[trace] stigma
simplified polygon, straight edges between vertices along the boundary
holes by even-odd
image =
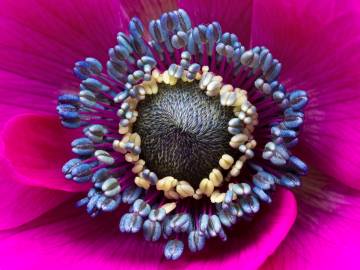
[[[304,120],[303,110],[308,101],[307,93],[302,90],[287,91],[279,79],[281,65],[264,46],[246,50],[234,34],[222,32],[220,24],[216,22],[206,25],[192,26],[190,16],[182,9],[162,14],[159,19],[151,21],[147,32],[138,18],[130,19],[129,34],[119,33],[117,37],[117,45],[110,49],[105,72],[102,64],[92,57],[75,63],[74,73],[80,80],[80,90],[75,93],[65,93],[59,97],[57,109],[63,125],[68,128],[82,128],[84,136],[73,141],[71,145],[73,153],[77,155],[63,166],[62,170],[66,178],[79,183],[92,182],[92,187],[88,193],[77,205],[85,207],[90,216],[94,217],[102,212],[113,212],[121,204],[129,204],[129,211],[119,218],[119,230],[124,233],[137,233],[142,232],[146,241],[164,241],[164,256],[173,261],[182,255],[186,243],[191,252],[201,251],[209,239],[217,237],[226,242],[228,228],[244,219],[250,219],[259,212],[262,204],[270,204],[277,185],[293,188],[300,186],[300,177],[308,172],[306,164],[290,152],[298,143],[298,135]]]

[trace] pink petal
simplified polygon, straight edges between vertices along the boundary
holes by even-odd
[[[26,112],[36,111],[43,112],[51,112],[56,113],[55,108],[59,89],[53,86],[34,80],[28,79],[16,74],[4,71],[0,71],[0,82],[1,80],[0,94],[3,98],[0,102],[0,108],[1,112],[0,117],[0,123],[4,122],[14,115]]]
[[[189,14],[192,20],[194,26],[200,24],[207,24],[216,21],[221,24],[223,32],[229,32],[234,33],[238,36],[239,40],[243,45],[248,46],[250,41],[251,23],[253,8],[253,0],[235,1],[237,0],[226,0],[220,1],[214,0],[203,2],[205,1],[199,1],[185,0],[179,2],[180,7],[186,10]]]
[[[124,26],[121,4],[117,1],[84,0],[74,1],[66,0],[54,4],[48,1],[28,1],[24,0],[16,1],[6,0],[1,2],[0,8],[1,12],[0,23],[0,56],[2,60],[0,69],[15,73],[25,77],[48,83],[61,89],[66,88],[73,79],[72,70],[74,62],[89,56],[97,57],[105,61],[108,49],[116,43],[116,35]]]
[[[139,17],[142,20],[145,30],[147,30],[149,21],[153,19],[158,19],[162,13],[178,9],[177,5],[176,0],[147,0],[139,1],[135,2],[130,0],[122,0],[121,3],[122,7],[130,19],[135,16]]]
[[[4,148],[4,156],[10,163],[19,180],[29,185],[33,185],[53,189],[68,191],[79,191],[88,189],[87,185],[83,185],[74,183],[65,179],[61,171],[62,166],[68,159],[72,158],[70,145],[71,141],[79,135],[76,131],[66,129],[61,126],[59,122],[58,117],[49,115],[25,114],[13,118],[8,122],[4,128],[3,136]]]
[[[283,72],[282,79],[288,88],[292,89],[297,88],[308,90],[311,99],[306,111],[306,117],[301,146],[306,160],[310,161],[325,173],[350,186],[360,188],[360,146],[358,142],[360,137],[360,112],[358,108],[360,101],[360,71],[359,67],[360,57],[360,7],[358,1],[308,1],[301,1],[276,0],[274,1],[255,1],[254,8],[252,35],[253,45],[266,45],[283,64]]]
[[[35,268],[42,269],[49,266],[53,269],[62,269],[69,265],[78,269],[167,269],[171,268],[178,269],[228,269],[232,267],[241,267],[241,269],[253,269],[260,265],[268,255],[270,255],[285,236],[293,223],[296,213],[296,204],[292,194],[280,189],[273,206],[255,221],[240,227],[238,231],[231,232],[232,236],[227,243],[211,242],[204,254],[190,258],[191,254],[185,254],[183,259],[176,262],[165,262],[162,256],[162,245],[148,243],[143,240],[141,235],[135,236],[118,233],[118,215],[101,215],[95,219],[82,215],[79,209],[73,209],[71,204],[66,205],[32,223],[20,230],[2,234],[2,240],[0,244],[0,251],[3,256],[0,262],[0,267],[16,269],[27,268]]]
[[[36,218],[59,205],[60,204],[69,199],[72,194],[67,192],[55,191],[47,189],[35,187],[27,186],[17,181],[16,177],[4,160],[0,160],[1,171],[0,174],[0,195],[1,199],[0,208],[0,230],[16,227],[28,222]]]
[[[340,184],[332,185],[322,185],[316,186],[318,175],[311,175],[305,180],[311,183],[298,195],[299,214],[299,218],[287,237],[273,256],[267,261],[262,269],[297,269],[301,270],[306,269],[357,269],[360,264],[360,248],[359,244],[360,240],[360,192],[338,187]],[[320,180],[323,184],[329,181],[326,177],[321,176]]]

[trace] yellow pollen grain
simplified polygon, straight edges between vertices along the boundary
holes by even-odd
[[[176,187],[178,181],[173,177],[169,176],[161,179],[156,183],[156,186],[157,190],[168,191]]]
[[[214,186],[213,181],[212,183],[209,179],[205,178],[200,182],[199,188],[202,194],[204,194],[208,197],[210,197],[214,190]]]
[[[141,177],[135,177],[135,180],[134,181],[137,186],[142,188],[146,190],[149,189],[150,185],[150,182]]]
[[[162,205],[160,208],[163,208],[165,210],[166,214],[168,214],[173,211],[176,207],[177,206],[175,202],[170,202],[172,203],[167,203]]]
[[[209,180],[213,183],[214,187],[218,187],[222,184],[223,180],[223,176],[220,170],[216,169],[213,169],[211,173],[209,175]]]
[[[220,167],[226,170],[228,170],[234,162],[234,161],[233,157],[227,154],[224,154],[219,161],[219,163]]]
[[[193,188],[188,182],[184,181],[180,181],[176,187],[176,191],[182,198],[189,197],[194,195],[194,190]]]

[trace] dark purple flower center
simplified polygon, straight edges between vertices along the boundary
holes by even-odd
[[[199,87],[197,83],[178,83],[174,86],[168,86],[160,83],[158,94],[150,96],[140,103],[138,107],[139,116],[133,130],[140,135],[142,140],[141,147],[142,151],[140,157],[145,160],[148,168],[152,171],[156,172],[159,178],[173,176],[178,179],[190,181],[196,189],[202,179],[207,177],[212,169],[216,167],[222,155],[226,153],[237,153],[228,145],[232,135],[227,131],[228,122],[233,116],[232,108],[221,106],[219,97],[208,97]]]

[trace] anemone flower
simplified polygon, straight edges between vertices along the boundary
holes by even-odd
[[[356,108],[360,103],[360,5],[355,1],[244,0],[240,1],[114,1],[86,0],[53,2],[49,1],[2,0],[0,6],[1,143],[0,269],[100,269],[196,269],[200,268],[217,269],[357,269],[359,265],[360,244],[359,143],[359,113]]]

